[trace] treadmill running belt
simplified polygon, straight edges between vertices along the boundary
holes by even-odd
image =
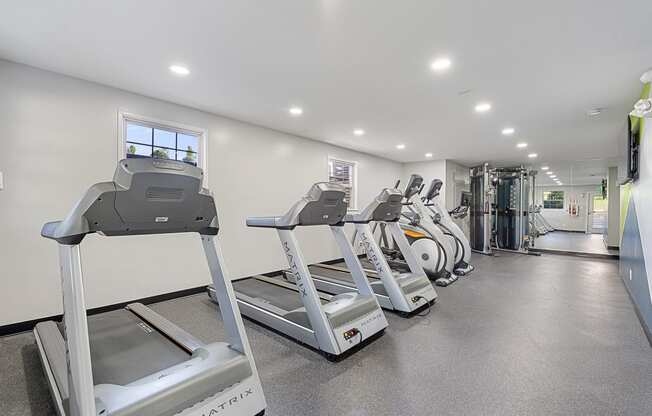
[[[340,281],[345,284],[353,287],[354,283],[352,275],[347,271],[342,271],[325,268],[321,267],[318,264],[309,266],[309,270],[313,276],[322,276],[331,279],[335,280]],[[342,267],[346,268],[346,265],[341,266],[337,263],[336,267]]]
[[[309,266],[310,272],[317,278],[327,281],[340,282],[345,285],[351,287],[353,291],[357,291],[352,275],[347,271],[340,271],[322,267],[318,264]],[[367,277],[375,294],[380,295],[387,296],[387,291],[379,278],[370,276],[367,273]],[[332,266],[347,268],[345,262],[333,263]],[[324,288],[323,290],[327,292],[330,290]]]
[[[108,384],[125,385],[141,378],[185,361],[189,358],[189,354],[149,325],[143,322],[138,316],[127,310],[123,309],[88,317],[88,322],[93,378],[95,384]]]
[[[364,269],[375,270],[373,265],[366,257],[364,258],[360,258],[360,262],[363,268]],[[339,261],[341,262],[329,263],[329,264],[333,266],[345,268],[349,269],[348,268],[348,267],[344,261]],[[316,264],[317,267],[320,264]]]
[[[266,303],[288,312],[303,307],[303,304],[297,291],[261,281],[253,277],[239,280],[232,281],[234,290],[254,299],[262,299]]]

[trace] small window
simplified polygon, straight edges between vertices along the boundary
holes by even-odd
[[[201,168],[205,170],[204,153],[205,132],[203,130],[129,114],[121,113],[120,118],[122,127],[119,154],[121,158],[155,158],[181,161]]]
[[[354,210],[357,209],[356,181],[356,162],[345,161],[332,158],[328,158],[329,176],[329,182],[342,185],[346,190],[346,197],[350,210]]]
[[[543,194],[543,208],[548,209],[564,209],[564,191],[544,191]]]

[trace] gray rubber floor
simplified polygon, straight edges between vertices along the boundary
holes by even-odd
[[[617,262],[552,255],[537,257],[502,253],[500,258],[474,256],[477,272],[450,287],[439,289],[440,301],[429,316],[404,319],[388,313],[390,327],[385,335],[358,353],[337,364],[328,362],[316,353],[250,322],[246,323],[269,405],[267,414],[275,416],[308,415],[457,415],[652,415],[652,352],[617,273]],[[0,339],[0,416],[53,414],[31,333]],[[206,341],[220,338],[221,322],[215,318],[216,310],[203,294],[153,305],[157,311]]]
[[[603,235],[558,231],[554,231],[538,237],[535,241],[536,248],[548,249],[595,254],[618,254],[618,250],[612,250],[607,248],[605,244]]]

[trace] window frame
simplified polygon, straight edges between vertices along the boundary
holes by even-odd
[[[331,183],[331,179],[330,162],[336,162],[347,165],[351,167],[352,174],[350,200],[348,206],[348,211],[358,211],[358,161],[348,160],[333,156],[328,156],[326,165],[328,182]]]
[[[550,210],[563,210],[565,207],[566,194],[564,190],[550,190],[548,191],[542,191],[542,205],[543,209]],[[549,194],[556,193],[558,192],[562,194],[562,199],[546,199],[546,194]],[[545,203],[547,202],[545,201],[552,202],[560,202],[560,200],[562,204],[561,207],[546,207]]]
[[[204,174],[203,186],[207,187],[208,180],[207,165],[207,139],[208,133],[206,129],[166,120],[159,119],[129,112],[122,110],[118,110],[118,140],[117,157],[119,161],[127,157],[127,126],[128,122],[133,122],[146,127],[169,131],[182,134],[198,136],[197,166],[203,170]]]

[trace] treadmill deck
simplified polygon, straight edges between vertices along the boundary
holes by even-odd
[[[121,309],[88,317],[89,336],[93,377],[95,384],[108,384],[125,385],[146,376],[176,365],[189,359],[190,354],[153,328],[133,313],[125,309]],[[58,326],[63,335],[63,325],[59,323]]]

